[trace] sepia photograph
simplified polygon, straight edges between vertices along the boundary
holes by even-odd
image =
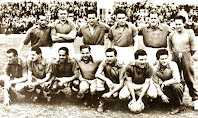
[[[0,118],[130,118],[134,117],[139,118],[198,118],[198,10],[198,0],[0,0],[0,89]]]

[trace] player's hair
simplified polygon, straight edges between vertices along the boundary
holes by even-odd
[[[158,11],[154,10],[152,10],[148,16],[150,17],[151,14],[157,14],[159,17],[159,15]]]
[[[97,16],[97,11],[93,9],[91,9],[87,11],[87,17],[88,15],[89,14],[95,14],[96,18]]]
[[[126,10],[122,9],[116,9],[114,12],[114,13],[117,17],[117,14],[123,14],[127,15]]]
[[[80,51],[82,51],[82,49],[88,48],[90,52],[91,50],[91,49],[89,45],[85,44],[80,46]]]
[[[180,15],[174,18],[176,19],[174,20],[181,19],[184,24],[186,22],[186,18],[184,16]]]
[[[10,49],[9,50],[8,48],[7,53],[13,53],[14,58],[15,57],[18,56],[17,50],[12,48]]]
[[[38,21],[40,18],[40,16],[43,16],[47,18],[48,17],[44,14],[39,14],[38,17]]]
[[[42,53],[41,49],[37,46],[33,46],[31,49],[31,51],[35,51],[37,55],[38,54],[42,54]]]
[[[113,48],[109,48],[104,52],[108,53],[106,52],[114,52],[114,55],[117,56],[117,51]]]
[[[68,14],[73,13],[75,12],[73,10],[69,10],[68,13]]]
[[[134,54],[136,60],[137,59],[138,59],[139,56],[143,56],[147,55],[146,51],[142,49],[137,50]]]
[[[168,55],[168,51],[165,49],[159,49],[156,53],[156,57],[158,61],[160,57],[162,55]]]
[[[61,47],[60,49],[59,47],[58,53],[60,50],[64,50],[66,55],[69,55],[69,51],[67,47]]]
[[[68,10],[65,8],[60,8],[59,7],[58,12],[61,11],[67,11],[67,15],[68,14]]]

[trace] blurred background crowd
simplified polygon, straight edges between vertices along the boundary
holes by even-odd
[[[173,28],[175,27],[173,22],[174,17],[178,14],[183,15],[187,19],[186,26],[187,29],[193,29],[196,35],[198,35],[198,5],[193,5],[185,4],[181,5],[173,3],[164,3],[159,5],[153,4],[144,0],[144,2],[140,2],[132,3],[115,1],[112,6],[112,10],[107,11],[110,16],[109,18],[103,16],[104,10],[98,8],[98,1],[72,1],[62,2],[58,1],[46,2],[41,2],[35,3],[31,1],[13,2],[6,2],[0,3],[0,34],[24,34],[31,27],[36,23],[39,14],[44,14],[48,16],[49,20],[49,25],[57,19],[57,8],[66,8],[69,14],[67,19],[73,21],[77,24],[82,24],[86,22],[86,11],[89,9],[96,9],[98,12],[98,18],[101,22],[105,22],[111,26],[115,23],[115,16],[113,15],[113,11],[118,8],[123,8],[127,10],[128,21],[136,25],[136,27],[140,27],[143,25],[148,23],[148,16],[150,12],[154,9],[158,11],[161,22],[167,24]]]

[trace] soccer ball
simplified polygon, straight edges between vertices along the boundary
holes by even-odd
[[[133,102],[131,101],[128,105],[128,107],[130,110],[131,111],[134,113],[140,113],[143,109],[144,111],[144,103],[143,102],[139,102],[137,101]]]

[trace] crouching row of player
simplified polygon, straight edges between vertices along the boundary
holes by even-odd
[[[164,49],[159,49],[156,55],[159,62],[154,69],[147,61],[147,53],[143,50],[137,50],[134,55],[135,60],[127,65],[123,64],[117,60],[117,51],[113,48],[108,48],[105,53],[106,57],[104,60],[99,60],[92,58],[90,45],[82,45],[80,48],[81,57],[73,59],[69,58],[69,51],[66,47],[62,47],[58,50],[59,58],[57,61],[50,63],[46,61],[46,59],[42,58],[42,54],[39,47],[32,47],[30,51],[30,59],[26,62],[17,56],[17,51],[14,49],[8,49],[7,54],[8,62],[5,69],[5,75],[1,76],[1,79],[4,83],[4,104],[9,105],[10,101],[14,101],[16,98],[16,93],[12,92],[14,87],[21,94],[25,95],[25,99],[31,99],[35,101],[40,97],[44,96],[49,102],[52,97],[57,95],[63,89],[68,86],[72,86],[72,90],[78,90],[77,97],[80,98],[84,98],[84,104],[90,104],[91,101],[98,102],[97,109],[99,111],[103,111],[106,99],[113,97],[117,97],[120,99],[126,99],[131,100],[128,105],[131,111],[140,111],[144,109],[144,98],[152,100],[158,96],[160,96],[162,101],[166,103],[172,102],[178,105],[182,105],[183,89],[183,85],[181,84],[179,71],[176,63],[168,60],[168,51]],[[141,105],[141,109],[137,109],[137,103]]]

